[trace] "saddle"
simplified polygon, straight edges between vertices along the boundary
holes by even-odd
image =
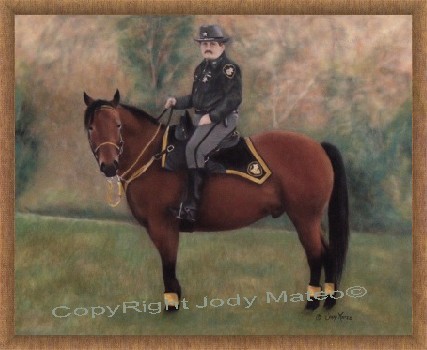
[[[260,184],[264,183],[271,174],[271,171],[258,153],[248,136],[244,138],[234,129],[217,147],[208,154],[205,160],[205,169],[210,173],[215,173],[232,174],[240,176],[250,181]],[[179,124],[167,127],[163,137],[162,150],[163,154],[162,159],[162,168],[172,171],[187,170],[187,165],[185,155],[185,146],[195,129],[187,110],[181,118]],[[167,151],[173,148],[173,151]]]

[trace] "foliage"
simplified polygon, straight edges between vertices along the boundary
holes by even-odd
[[[193,33],[193,16],[145,16],[126,18],[118,22],[119,38],[119,46],[121,53],[134,76],[134,92],[137,102],[141,102],[148,111],[158,111],[158,106],[164,101],[165,97],[171,90],[176,89],[184,75],[191,71],[193,64],[194,46],[187,50],[185,48],[191,40]]]
[[[371,121],[364,101],[357,101],[353,99],[354,91],[362,89],[361,83],[351,77],[334,72],[327,90],[327,102],[332,117],[329,129],[321,136],[336,144],[343,153],[345,161],[350,195],[350,207],[352,218],[352,228],[356,230],[383,231],[410,231],[411,227],[411,173],[412,141],[411,126],[412,116],[411,112],[412,104],[410,99],[406,100],[397,113],[391,120],[386,127]],[[339,99],[350,102],[346,108],[334,109],[333,105]]]
[[[16,117],[15,132],[15,147],[16,197],[18,197],[25,191],[28,184],[37,169],[37,165],[39,142],[37,138],[32,132],[31,127],[35,119],[35,115],[34,108],[26,95],[27,90],[23,89],[22,85],[17,84],[15,95],[15,113]]]

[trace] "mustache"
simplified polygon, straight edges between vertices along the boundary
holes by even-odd
[[[205,54],[208,53],[212,54],[212,51],[211,50],[207,50],[204,52]]]

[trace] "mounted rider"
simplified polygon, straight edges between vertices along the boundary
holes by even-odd
[[[204,59],[195,69],[193,85],[191,94],[179,97],[169,97],[165,104],[165,108],[173,107],[180,110],[194,108],[195,113],[192,120],[195,129],[194,133],[186,145],[186,158],[188,169],[188,182],[177,213],[177,218],[191,222],[196,221],[198,208],[200,202],[202,187],[206,172],[205,168],[206,158],[209,153],[218,146],[220,142],[235,130],[238,119],[238,108],[242,100],[242,81],[240,67],[226,56],[225,45],[229,40],[218,25],[202,25],[199,31],[199,38],[193,39],[200,44],[201,53]]]

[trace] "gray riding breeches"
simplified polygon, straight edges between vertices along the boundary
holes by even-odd
[[[223,122],[216,124],[211,123],[206,125],[197,126],[202,116],[199,114],[195,114],[193,118],[193,123],[196,127],[193,135],[188,142],[186,146],[186,158],[188,169],[197,168],[204,168],[205,164],[206,156],[227,136],[236,128],[238,117],[238,113],[233,113],[226,116],[227,124],[226,126]]]

